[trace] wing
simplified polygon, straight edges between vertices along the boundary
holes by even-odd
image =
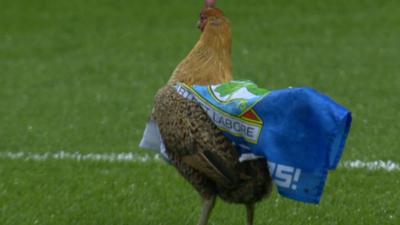
[[[235,170],[238,165],[238,159],[239,155],[233,145],[213,123],[199,105],[182,97],[170,86],[166,86],[157,93],[152,118],[158,123],[163,140],[168,154],[177,160],[182,162],[200,172],[219,185],[225,186],[229,186],[236,182]]]

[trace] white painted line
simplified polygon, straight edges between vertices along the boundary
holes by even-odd
[[[88,153],[70,152],[61,151],[57,152],[36,153],[30,152],[0,152],[0,159],[31,161],[63,160],[80,161],[92,161],[115,162],[141,162],[141,163],[153,161],[160,161],[163,159],[157,154],[147,154],[125,153]],[[391,172],[396,171],[400,171],[400,164],[392,161],[384,161],[380,160],[376,161],[368,161],[355,160],[351,161],[345,161],[340,164],[340,167],[348,169],[364,169],[372,171],[377,170],[383,170]]]
[[[0,152],[0,158],[7,159],[15,160],[36,161],[59,160],[84,161],[94,161],[117,162],[141,162],[154,161],[158,161],[162,158],[157,154],[151,156],[147,154],[142,155],[133,153],[89,153],[69,152],[61,151],[59,152],[33,153],[31,152]]]
[[[342,167],[350,169],[358,169],[377,170],[396,171],[400,171],[400,166],[398,163],[388,160],[390,161],[384,161],[380,160],[376,161],[371,161],[367,162],[359,160],[354,160],[356,161],[344,161],[341,165]]]

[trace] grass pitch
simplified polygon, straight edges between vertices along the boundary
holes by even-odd
[[[199,32],[195,27],[203,1],[154,0],[140,1],[87,0],[56,1],[0,0],[0,151],[54,152],[62,150],[70,152],[123,152],[148,153],[137,146],[152,105],[153,95],[168,79],[173,69],[198,40]],[[344,160],[392,160],[400,163],[398,113],[400,109],[400,2],[387,0],[377,1],[345,0],[312,2],[302,1],[232,1],[220,1],[220,5],[231,20],[233,28],[233,55],[234,75],[236,79],[249,79],[272,90],[292,86],[309,86],[327,94],[353,111],[354,119],[353,126],[344,155]],[[40,162],[0,159],[0,225],[53,224],[111,225],[118,224],[195,224],[200,210],[200,201],[194,190],[169,166],[161,162],[133,163],[79,162],[51,160]],[[400,217],[400,172],[394,172],[340,169],[330,174],[320,206],[306,205],[282,198],[275,193],[257,207],[256,224],[398,224]],[[245,211],[242,206],[226,204],[219,201],[209,224],[245,224]]]

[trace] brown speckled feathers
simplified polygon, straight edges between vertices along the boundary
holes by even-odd
[[[155,103],[152,117],[158,124],[169,157],[172,163],[182,175],[185,179],[189,181],[204,198],[217,194],[223,199],[229,202],[240,203],[250,203],[259,201],[271,191],[271,180],[268,170],[266,160],[262,159],[240,163],[238,159],[239,156],[237,151],[232,144],[212,122],[199,105],[184,98],[177,93],[173,87],[168,85],[158,91],[155,99]]]

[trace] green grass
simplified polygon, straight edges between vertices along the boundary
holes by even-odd
[[[189,51],[200,34],[194,27],[203,1],[120,0],[56,1],[0,0],[0,151],[56,152],[60,150],[86,152],[132,152],[144,154],[137,146],[150,111],[154,94],[168,79],[174,67]],[[272,90],[294,86],[310,86],[326,93],[353,111],[354,121],[343,160],[393,160],[400,163],[399,142],[400,124],[397,119],[400,108],[400,3],[396,1],[329,0],[316,2],[302,1],[232,1],[221,1],[220,5],[232,21],[234,42],[233,51],[234,76],[238,79],[249,79]],[[163,163],[107,163],[60,161],[30,162],[0,159],[0,224],[8,225],[43,224],[152,224],[195,224],[200,208],[200,201],[194,190],[169,166]],[[393,172],[340,169],[330,175],[322,201],[319,206],[306,205],[282,198],[275,193],[257,208],[256,224],[396,224],[400,219],[400,172]],[[244,224],[244,210],[242,206],[224,204],[220,200],[209,224]]]

